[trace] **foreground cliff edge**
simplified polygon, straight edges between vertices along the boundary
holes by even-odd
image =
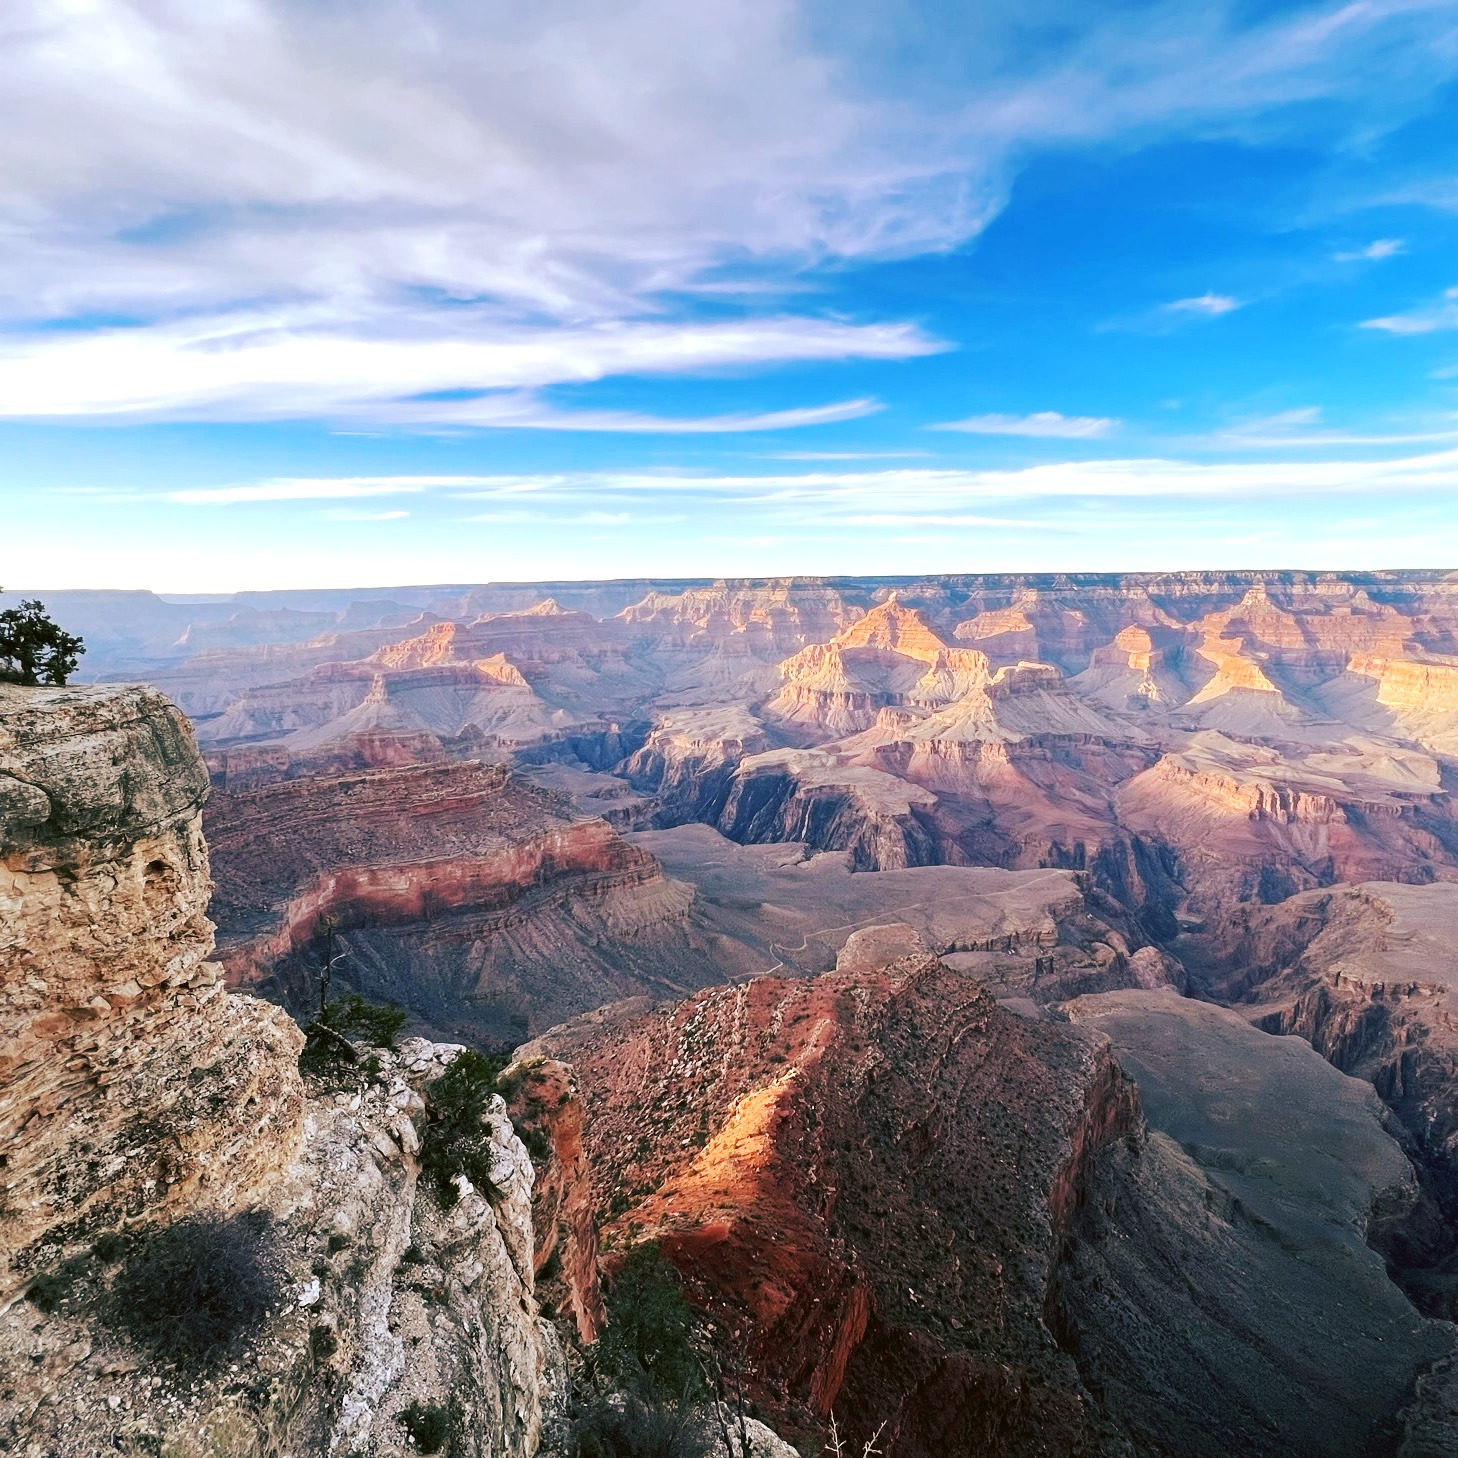
[[[351,1088],[331,1093],[300,1078],[301,1032],[280,1009],[224,990],[205,911],[210,885],[200,817],[208,779],[187,722],[160,694],[144,689],[21,690],[0,685],[0,1396],[0,1448],[21,1455],[355,1453],[393,1455],[417,1451],[409,1425],[446,1414],[454,1453],[529,1456],[538,1449],[552,1394],[563,1389],[560,1341],[533,1296],[532,1164],[498,1097],[491,1101],[481,1129],[489,1175],[479,1190],[459,1175],[449,1210],[420,1177],[426,1091],[460,1051],[416,1039],[378,1056]],[[216,1360],[170,1349],[136,1302],[138,1280],[179,1279],[167,1265],[168,1241],[223,1253],[244,1291],[223,1293],[240,1322]]]

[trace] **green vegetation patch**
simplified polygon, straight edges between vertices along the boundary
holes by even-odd
[[[346,1072],[358,1071],[368,1074],[378,1071],[378,1062],[369,1058],[362,1061],[354,1043],[358,1041],[386,1050],[393,1050],[398,1036],[409,1021],[409,1012],[393,1004],[374,1004],[354,993],[329,1002],[314,1021],[305,1027],[306,1044],[299,1060],[300,1071],[321,1078],[337,1077]]]
[[[492,1147],[490,1129],[482,1122],[495,1092],[498,1076],[510,1060],[469,1050],[457,1055],[444,1073],[425,1087],[428,1122],[421,1141],[420,1161],[423,1173],[431,1180],[445,1209],[453,1208],[459,1196],[453,1179],[462,1173],[483,1193],[489,1190]]]
[[[631,1393],[602,1396],[578,1406],[570,1432],[567,1449],[572,1458],[703,1458],[713,1450],[699,1415],[688,1402],[664,1402]]]
[[[608,1323],[594,1350],[598,1374],[622,1389],[662,1401],[688,1400],[700,1394],[703,1384],[702,1369],[692,1343],[693,1317],[677,1273],[655,1243],[646,1242],[635,1247],[624,1260],[605,1290]]]

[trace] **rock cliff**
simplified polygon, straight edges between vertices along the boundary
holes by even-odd
[[[652,1011],[603,1012],[548,1035],[540,1044],[575,1060],[590,1110],[589,1149],[608,1219],[607,1245],[654,1238],[683,1273],[696,1300],[718,1324],[755,1397],[787,1427],[809,1435],[833,1412],[861,1439],[886,1420],[883,1449],[898,1458],[954,1452],[1066,1452],[1100,1433],[1075,1369],[1048,1338],[1041,1317],[1058,1245],[1098,1150],[1138,1128],[1137,1101],[1099,1039],[1003,1013],[977,983],[920,952],[872,973],[834,973],[799,983],[765,978]]]
[[[1322,1455],[1355,1458],[1394,1447],[1400,1429],[1417,1453],[1449,1431],[1442,1409],[1455,1328],[1418,1315],[1368,1244],[1421,1203],[1413,1172],[1369,1088],[1341,1075],[1298,1039],[1274,1042],[1238,1016],[1159,989],[1085,996],[1052,1018],[1023,1017],[996,1005],[977,979],[917,950],[910,928],[879,927],[850,938],[835,972],[795,983],[767,977],[670,1006],[609,1008],[549,1033],[536,1046],[574,1059],[590,1112],[588,1137],[608,1265],[636,1241],[653,1240],[677,1267],[751,1396],[812,1452],[829,1414],[856,1443],[876,1432],[888,1458],[957,1454],[1126,1458]]]
[[[565,799],[499,767],[466,761],[282,781],[244,793],[215,792],[205,818],[219,885],[211,908],[219,926],[220,956],[234,985],[268,987],[276,997],[306,1001],[321,916],[332,920],[349,955],[339,975],[371,996],[397,1002],[434,1029],[508,1046],[528,1032],[604,1001],[652,988],[665,991],[665,969],[684,948],[691,890],[664,878],[660,865],[601,819],[583,817]],[[667,987],[695,976],[692,956],[680,956],[682,971]]]
[[[479,1188],[459,1174],[449,1201],[422,1174],[422,1143],[446,1106],[436,1106],[441,1079],[461,1050],[419,1041],[342,1061],[324,1080],[298,1071],[303,1035],[278,1008],[225,990],[207,919],[208,859],[200,819],[207,777],[187,724],[159,695],[146,690],[0,690],[0,1447],[28,1458],[88,1458],[101,1453],[402,1455],[417,1450],[410,1423],[434,1413],[454,1431],[453,1451],[531,1458],[562,1389],[561,1352],[534,1296],[533,1166],[498,1096],[484,1102],[476,1136],[488,1174]],[[194,1229],[226,1232],[229,1284],[212,1286],[241,1324],[206,1339],[156,1348],[172,1328],[150,1314],[179,1281],[222,1280],[222,1233],[182,1272],[165,1264],[169,1242]],[[224,1308],[161,1305],[191,1321]],[[241,1308],[237,1292],[260,1289],[256,1306]]]
[[[1338,1068],[1371,1084],[1395,1117],[1434,1207],[1394,1234],[1391,1260],[1422,1307],[1451,1318],[1458,1314],[1458,1285],[1451,1272],[1458,1218],[1458,1041],[1455,1029],[1454,929],[1458,926],[1458,884],[1409,885],[1377,882],[1306,891],[1277,905],[1251,910],[1240,925],[1229,929],[1222,956],[1212,963],[1207,984],[1268,1031],[1298,1034]]]
[[[302,1131],[305,1099],[294,1063],[302,1040],[292,1021],[272,1006],[225,994],[206,915],[210,868],[199,821],[208,781],[187,723],[159,694],[141,690],[26,690],[0,686],[0,1128],[5,1198],[0,1207],[0,1294],[125,1222],[203,1203],[226,1209],[243,1204],[279,1172]]]

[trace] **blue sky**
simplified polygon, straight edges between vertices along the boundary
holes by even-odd
[[[371,0],[342,7],[310,0],[13,0],[0,15],[0,551],[6,587],[126,586],[182,591],[552,577],[1458,565],[1458,0],[1358,0],[1345,4],[843,1]]]

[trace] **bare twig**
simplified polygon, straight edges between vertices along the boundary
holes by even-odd
[[[832,1412],[830,1420],[830,1439],[824,1451],[827,1458],[847,1458],[847,1450],[839,1432],[836,1420]],[[884,1421],[864,1444],[861,1458],[879,1458],[883,1451],[876,1445],[887,1425]]]

